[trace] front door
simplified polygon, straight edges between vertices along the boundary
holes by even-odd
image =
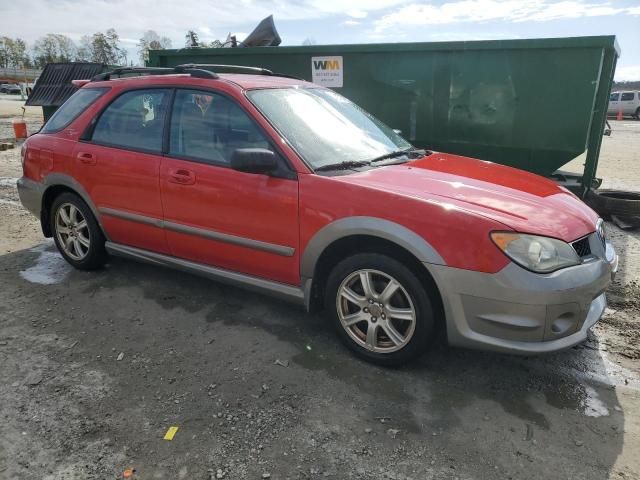
[[[232,152],[238,148],[266,148],[276,151],[265,134],[236,102],[224,95],[211,92],[184,89],[176,91],[170,125],[169,153],[162,161],[160,179],[166,234],[170,250],[174,256],[289,284],[299,284],[298,249],[298,182],[294,174],[276,176],[245,173],[233,170],[229,166]]]
[[[90,140],[78,142],[73,153],[73,175],[84,187],[97,209],[107,236],[113,242],[168,254],[164,231],[161,227],[162,211],[159,183],[164,122],[171,93],[171,89],[145,89],[129,91],[116,98],[103,112],[97,120]]]

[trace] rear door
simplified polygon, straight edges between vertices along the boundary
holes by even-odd
[[[169,246],[174,256],[230,270],[291,284],[299,284],[298,249],[298,181],[294,173],[273,176],[245,173],[232,170],[229,165],[232,152],[238,148],[266,148],[276,151],[264,132],[235,101],[225,95],[212,92],[185,89],[176,91],[170,125],[169,153],[162,162],[160,178],[166,233]]]
[[[620,96],[620,107],[625,115],[635,114],[635,92],[622,92]]]
[[[167,254],[168,249],[162,225],[162,209],[159,182],[164,125],[172,89],[140,89],[124,92],[108,105],[94,121],[90,138],[77,144],[72,157],[73,175],[85,188],[98,210],[103,225],[110,240],[122,244]]]

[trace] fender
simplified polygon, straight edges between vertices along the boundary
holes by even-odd
[[[47,191],[50,188],[57,186],[65,186],[72,190],[81,197],[83,201],[87,204],[100,227],[107,240],[109,239],[102,224],[100,215],[89,195],[84,188],[79,182],[69,175],[61,173],[52,173],[43,178],[42,182],[44,186],[42,200],[43,202]],[[41,216],[41,222],[45,213],[42,209]],[[43,210],[44,205],[42,205]]]
[[[312,237],[305,248],[301,258],[301,265],[300,270],[302,279],[312,279],[316,268],[317,261],[324,250],[335,241],[352,235],[366,235],[378,237],[392,242],[402,247],[411,253],[421,262],[442,265],[447,265],[440,255],[425,239],[406,227],[390,221],[373,217],[357,216],[339,219],[323,227]]]

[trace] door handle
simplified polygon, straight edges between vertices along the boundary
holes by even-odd
[[[85,152],[81,152],[77,154],[77,158],[83,163],[89,165],[96,165],[97,162],[95,157],[93,154]]]
[[[169,177],[168,181],[172,183],[176,183],[184,185],[191,185],[195,183],[195,173],[191,171],[184,169],[172,169],[168,171]]]

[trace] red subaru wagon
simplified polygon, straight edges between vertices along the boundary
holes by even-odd
[[[119,69],[85,82],[22,149],[23,176],[18,183],[22,204],[40,219],[45,237],[53,237],[62,256],[77,269],[101,268],[111,254],[164,265],[284,297],[312,309],[325,308],[345,345],[367,360],[388,365],[400,364],[422,353],[440,330],[452,345],[531,355],[563,349],[583,341],[606,307],[605,292],[619,261],[605,234],[602,220],[573,194],[548,179],[490,162],[415,148],[392,129],[334,91],[309,83],[259,70],[251,74],[215,74],[210,66],[190,66],[167,69]]]

